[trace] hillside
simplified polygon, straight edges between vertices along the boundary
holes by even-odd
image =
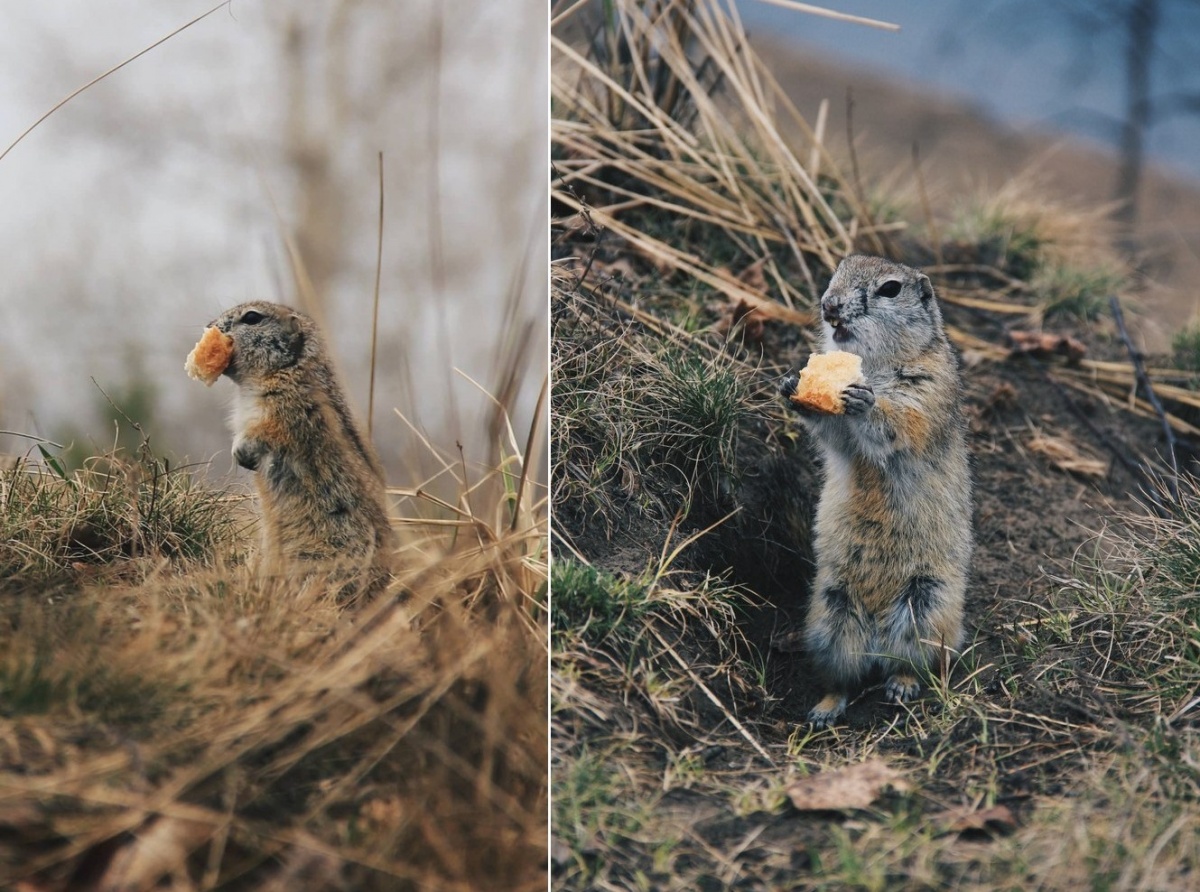
[[[1033,178],[1051,197],[1083,205],[1103,205],[1111,200],[1116,166],[1115,157],[1071,138],[1052,135],[1033,128],[1016,128],[995,120],[967,102],[943,96],[805,52],[766,34],[750,33],[750,43],[802,115],[814,122],[822,100],[829,100],[828,146],[837,157],[847,160],[846,91],[852,89],[855,144],[864,176],[881,178],[889,187],[911,195],[913,144],[917,144],[934,214],[944,219],[973,196],[1019,177]],[[1200,183],[1168,170],[1150,168],[1144,180],[1137,238],[1144,253],[1147,276],[1137,301],[1142,308],[1135,326],[1150,352],[1168,350],[1171,334],[1200,312],[1200,302],[1192,286],[1200,273]]]

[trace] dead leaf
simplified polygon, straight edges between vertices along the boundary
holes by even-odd
[[[749,265],[737,276],[737,280],[752,290],[765,294],[768,289],[767,282],[763,271],[765,266],[766,258],[763,258]]]
[[[1016,820],[1009,808],[1003,804],[975,811],[968,808],[946,810],[934,816],[934,820],[948,833],[981,832],[993,832],[1006,833],[1016,829]]]
[[[804,630],[800,628],[784,632],[772,638],[771,643],[771,649],[781,653],[798,653],[804,651]]]
[[[131,840],[116,851],[95,888],[99,892],[151,889],[160,879],[181,869],[191,853],[211,837],[216,828],[211,824],[164,816],[151,821],[140,829]]]
[[[1011,355],[1025,354],[1040,357],[1046,357],[1054,355],[1061,355],[1065,357],[1068,365],[1076,365],[1087,355],[1087,346],[1073,337],[1042,332],[1031,332],[1015,330],[1008,333],[1012,346]]]
[[[1085,453],[1065,437],[1036,434],[1027,443],[1029,450],[1044,456],[1056,467],[1066,472],[1086,477],[1105,477],[1108,471],[1108,462]]]
[[[745,342],[758,343],[762,340],[765,328],[765,324],[761,312],[743,299],[738,301],[735,305],[726,305],[715,327],[716,332],[726,337],[740,322],[742,325],[742,337]]]
[[[910,785],[900,772],[887,765],[882,759],[874,758],[860,763],[825,771],[792,783],[786,791],[794,807],[802,811],[824,811],[858,809],[866,808],[889,787],[902,792],[910,789]]]

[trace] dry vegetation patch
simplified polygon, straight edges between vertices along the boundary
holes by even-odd
[[[132,463],[112,459],[76,474],[26,462],[0,474],[4,572],[0,576],[0,883],[27,890],[140,888],[221,889],[539,889],[545,884],[546,733],[544,504],[522,474],[519,453],[503,467],[461,485],[462,499],[408,523],[403,569],[387,594],[354,611],[338,606],[337,590],[318,579],[260,579],[244,562],[252,515],[150,459]],[[85,521],[95,532],[83,552],[79,532]]]
[[[552,656],[553,871],[556,888],[1178,888],[1200,867],[1192,824],[1199,819],[1195,722],[1200,660],[1195,641],[1195,487],[1178,500],[1153,488],[1162,431],[1149,403],[1130,399],[1135,376],[1104,310],[1115,289],[1131,301],[1129,268],[1110,251],[1102,214],[1038,202],[1036,189],[1012,187],[933,225],[877,196],[824,149],[819,130],[802,122],[748,48],[729,7],[701,0],[668,4],[609,3],[591,24],[565,3],[554,42],[553,486],[555,550]],[[847,724],[817,733],[797,724],[818,695],[797,637],[812,570],[808,530],[818,478],[805,437],[774,396],[774,381],[804,360],[809,312],[839,257],[853,250],[886,253],[930,271],[963,358],[977,485],[977,552],[969,601],[970,640],[959,660],[924,679],[925,696],[904,708],[885,707],[870,689],[850,709]],[[1150,364],[1188,466],[1196,378],[1164,361]],[[1009,331],[1044,333],[1063,350],[1015,347]],[[801,134],[800,142],[780,137],[781,120]]]

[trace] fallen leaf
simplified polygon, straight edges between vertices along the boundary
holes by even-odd
[[[762,340],[765,328],[764,320],[761,311],[744,300],[740,300],[734,305],[726,305],[715,327],[716,332],[726,337],[739,323],[743,325],[742,332],[743,341],[751,343],[758,343]]]
[[[1047,458],[1056,467],[1066,472],[1088,477],[1105,477],[1108,471],[1108,462],[1084,453],[1080,448],[1064,437],[1035,434],[1027,443],[1029,449]]]
[[[934,820],[948,833],[978,832],[986,832],[990,831],[1006,833],[1016,829],[1016,820],[1009,808],[1003,804],[986,809],[974,810],[967,808],[947,810],[934,816]]]
[[[1011,355],[1025,354],[1040,357],[1055,355],[1063,355],[1069,365],[1076,364],[1087,355],[1087,346],[1073,337],[1042,332],[1031,332],[1015,330],[1008,333],[1012,346]]]
[[[910,785],[901,773],[887,765],[882,759],[874,758],[860,763],[826,771],[799,780],[788,786],[786,792],[795,808],[802,811],[830,811],[866,808],[889,787],[901,792],[909,789]]]
[[[771,649],[781,653],[799,653],[805,649],[803,629],[793,629],[773,637],[770,643]]]

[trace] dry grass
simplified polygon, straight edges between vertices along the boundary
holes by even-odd
[[[789,436],[763,396],[773,368],[750,337],[720,326],[729,307],[744,303],[765,317],[799,325],[836,260],[853,249],[896,253],[930,268],[945,299],[1006,323],[1083,325],[1129,272],[1112,258],[1100,213],[1044,203],[1020,182],[966,213],[943,244],[920,240],[921,226],[900,226],[823,148],[820,130],[801,121],[746,46],[732,7],[707,0],[670,4],[614,2],[592,31],[565,4],[553,48],[555,207],[560,256],[552,298],[552,480],[556,516],[552,653],[553,869],[560,889],[889,888],[1183,888],[1200,866],[1192,825],[1200,819],[1195,691],[1200,679],[1196,603],[1200,492],[1193,489],[1175,518],[1145,523],[1130,539],[1105,538],[1061,580],[1046,580],[1016,621],[995,621],[996,636],[970,645],[952,674],[925,678],[928,694],[885,722],[811,733],[771,707],[774,653],[758,652],[740,633],[754,597],[727,577],[716,581],[705,571],[730,559],[690,533],[737,504],[694,464],[659,460],[682,416],[695,419],[678,393],[661,399],[663,357],[683,357],[731,381],[722,412],[734,419],[717,478],[738,479],[737,442]],[[881,792],[871,805],[800,815],[787,804],[793,781],[873,757],[881,757],[903,777],[902,789]],[[1051,363],[1047,374],[1071,386],[1128,397],[1133,372],[1126,363],[1088,359],[1075,368]],[[983,362],[1007,356],[1007,344],[955,329],[957,343]],[[1182,376],[1160,390],[1177,408],[1196,404]],[[637,565],[630,542],[661,542],[661,560]],[[780,121],[804,135],[799,145],[783,140]],[[759,263],[762,276],[737,275]]]
[[[539,398],[529,430],[519,439],[510,420],[539,363],[520,260],[532,250],[521,234],[502,233],[520,252],[493,331],[488,402],[477,428],[486,466],[431,444],[414,424],[406,457],[428,477],[391,493],[401,513],[402,551],[393,583],[367,603],[348,608],[321,576],[263,578],[254,572],[255,512],[244,495],[210,491],[150,452],[145,437],[135,456],[101,455],[70,472],[45,443],[0,472],[0,887],[24,890],[376,889],[539,890],[546,885],[547,523]],[[297,300],[313,309],[321,306],[302,257],[284,228]],[[14,145],[68,101],[196,22],[202,15],[81,87],[45,114]],[[405,380],[451,393],[451,380],[432,381],[427,369]],[[381,155],[379,255],[383,244]],[[446,418],[458,430],[452,398]]]
[[[545,505],[533,481],[524,481],[522,453],[513,447],[506,465],[468,482],[458,476],[459,505],[434,505],[441,517],[406,527],[403,568],[387,594],[351,613],[319,579],[260,579],[243,560],[248,532],[224,497],[193,486],[174,473],[146,476],[146,460],[61,477],[49,467],[21,464],[0,478],[5,534],[0,608],[0,879],[25,889],[146,888],[167,877],[172,888],[536,889],[545,887]],[[81,529],[98,530],[86,555],[77,553]]]

